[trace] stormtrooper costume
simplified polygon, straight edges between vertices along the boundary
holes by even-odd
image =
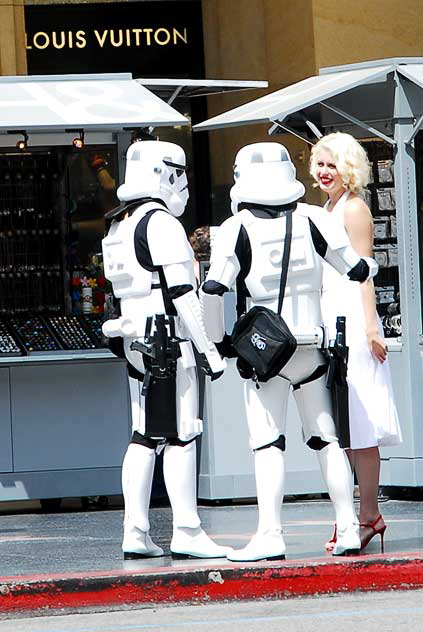
[[[284,490],[284,461],[286,416],[289,391],[293,391],[301,418],[304,442],[317,453],[322,473],[335,509],[338,537],[333,555],[353,554],[360,551],[359,529],[353,502],[352,474],[346,455],[338,445],[332,413],[330,393],[326,387],[327,360],[322,351],[322,319],[320,305],[323,259],[354,280],[362,282],[377,272],[377,268],[372,259],[362,260],[352,248],[344,232],[334,233],[325,222],[325,215],[320,208],[297,202],[305,192],[303,185],[297,180],[294,166],[285,147],[276,142],[264,142],[245,146],[237,154],[234,169],[235,184],[231,190],[233,216],[223,222],[214,239],[209,274],[199,293],[207,332],[224,355],[230,356],[231,352],[224,326],[223,311],[223,294],[231,288],[239,274],[243,275],[249,296],[247,308],[259,305],[277,311],[287,212],[292,214],[292,240],[282,317],[299,343],[295,353],[277,376],[260,385],[248,378],[244,384],[244,396],[251,448],[254,452],[259,519],[257,532],[245,548],[228,553],[229,560],[240,561],[267,559],[284,559],[285,551],[280,514]],[[301,345],[305,341],[317,341],[319,344]]]
[[[125,505],[123,549],[125,559],[162,556],[164,551],[153,542],[149,534],[149,507],[156,452],[164,449],[163,462],[164,478],[172,509],[173,521],[173,535],[170,548],[174,557],[224,557],[228,549],[214,543],[201,528],[196,502],[196,438],[202,431],[202,422],[198,414],[197,374],[192,342],[203,358],[206,371],[212,378],[220,376],[226,365],[206,335],[196,292],[192,250],[182,225],[176,218],[183,213],[188,199],[185,155],[183,149],[172,143],[157,141],[139,141],[128,148],[124,183],[116,192],[123,204],[109,213],[110,227],[102,243],[105,275],[112,283],[114,294],[120,305],[120,317],[104,322],[103,331],[110,340],[110,347],[127,359],[132,409],[133,434],[123,462],[122,482]],[[173,372],[169,371],[170,390],[161,397],[153,398],[152,407],[148,407],[148,392],[149,356],[133,348],[134,343],[146,344],[159,330],[159,318],[164,325],[165,336],[176,348]],[[166,434],[161,423],[169,408],[174,410],[174,431]]]

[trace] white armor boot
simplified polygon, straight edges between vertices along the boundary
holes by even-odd
[[[229,547],[219,546],[212,541],[200,526],[201,522],[197,511],[196,472],[196,441],[192,441],[184,446],[167,445],[164,452],[163,463],[163,470],[165,482],[173,513],[173,535],[170,546],[172,557],[177,559],[186,558],[217,558],[224,557],[230,551]]]
[[[337,534],[337,540],[331,555],[338,556],[359,554],[361,547],[359,532],[359,524],[354,510],[352,476],[351,469],[346,455],[337,442],[334,442],[317,452],[322,475],[326,483],[336,516]]]
[[[286,549],[283,537],[280,515],[284,491],[284,459],[283,452],[275,446],[271,446],[254,452],[255,463],[255,471],[259,517],[259,522],[257,531],[245,548],[238,550],[233,550],[226,556],[230,561],[285,560]]]
[[[122,547],[125,559],[134,559],[148,557],[158,557],[164,554],[163,549],[155,544],[149,535],[149,524],[148,515],[155,461],[155,451],[139,444],[131,443],[128,447],[122,467],[122,485],[125,503],[124,532]]]

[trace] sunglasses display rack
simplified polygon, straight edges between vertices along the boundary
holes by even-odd
[[[57,194],[58,173],[53,157],[48,154],[29,153],[24,155],[0,154],[0,315],[17,315],[33,313],[55,313],[63,311],[64,295],[61,269],[63,242],[60,231],[55,205]]]
[[[45,318],[45,320],[48,324],[56,337],[59,341],[63,349],[70,350],[79,350],[96,349],[96,344],[85,330],[76,316],[50,316]]]
[[[10,331],[6,323],[0,320],[0,358],[9,357],[14,357],[21,356],[25,354],[25,352],[23,348],[13,336]]]
[[[393,155],[392,148],[380,141],[371,141],[364,143],[369,159],[371,167],[371,180],[365,192],[365,200],[372,213],[374,226],[373,228],[374,234],[373,255],[379,266],[378,274],[374,280],[377,310],[382,322],[385,337],[398,337],[402,334],[400,304],[397,235],[396,220],[396,205],[393,166]]]
[[[0,321],[0,358],[12,355],[32,355],[49,354],[62,351],[82,351],[98,349],[105,346],[101,337],[101,328],[102,320],[100,316],[89,318],[78,316],[59,316],[53,315],[47,316],[30,315],[26,316],[13,316]]]
[[[91,338],[96,344],[97,348],[107,348],[106,340],[102,332],[102,326],[105,319],[104,314],[85,314],[78,317],[82,325],[86,330],[89,334]]]
[[[43,320],[40,316],[17,316],[8,319],[9,326],[12,331],[15,338],[20,341],[27,354],[38,353],[46,353],[58,351],[61,349],[60,345],[48,328]]]

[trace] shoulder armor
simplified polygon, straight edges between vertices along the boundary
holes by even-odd
[[[309,218],[315,225],[331,249],[336,250],[350,246],[350,242],[343,223],[339,221],[334,221],[334,218],[330,216],[330,214],[321,207],[303,203],[299,203],[295,212]]]
[[[217,230],[213,240],[212,247],[211,262],[222,257],[231,257],[235,252],[235,250],[241,225],[241,218],[242,212],[230,217],[223,222]]]
[[[153,264],[156,265],[167,265],[186,262],[194,259],[193,252],[185,232],[185,230],[180,221],[165,210],[158,209],[150,218],[147,229],[147,238]]]

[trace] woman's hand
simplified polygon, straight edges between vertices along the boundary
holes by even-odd
[[[378,331],[367,332],[367,337],[369,348],[371,352],[379,362],[383,363],[386,359],[387,355],[387,347],[384,338],[380,335]]]

